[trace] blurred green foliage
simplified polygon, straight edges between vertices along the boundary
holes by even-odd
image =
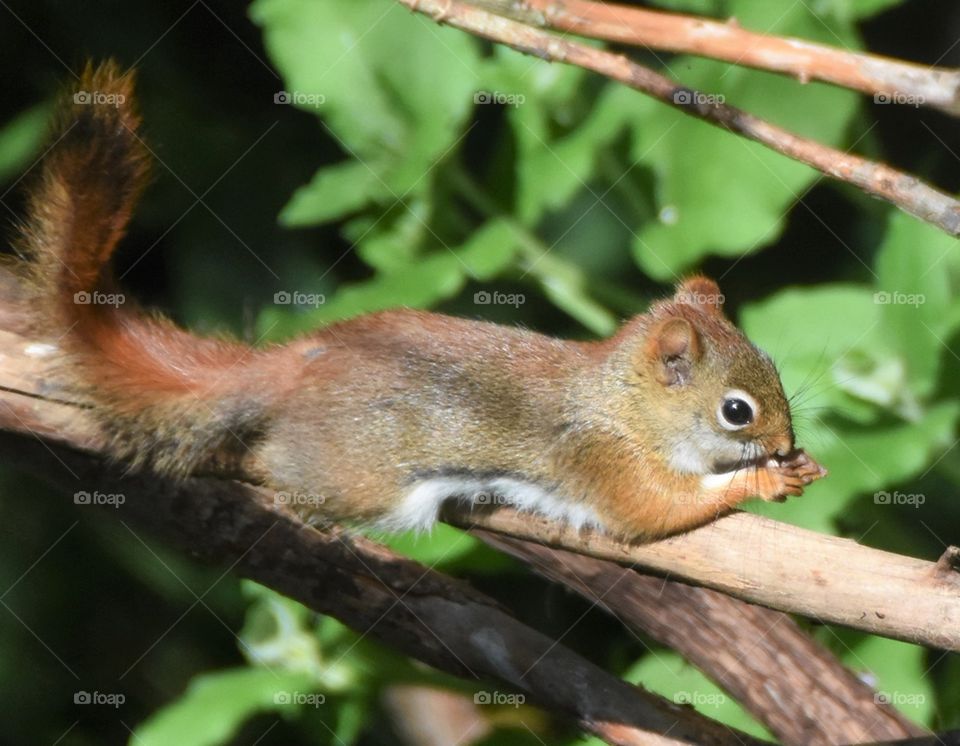
[[[933,560],[960,530],[960,451],[955,448],[960,404],[958,253],[953,239],[800,165],[575,68],[545,63],[414,16],[391,0],[257,0],[245,11],[226,2],[133,10],[110,2],[101,11],[51,1],[6,9],[4,62],[25,74],[3,84],[0,161],[4,205],[17,212],[15,181],[41,154],[49,104],[68,63],[108,54],[138,65],[149,140],[161,164],[120,259],[120,272],[136,294],[200,331],[229,329],[253,341],[276,340],[357,314],[399,306],[430,308],[584,338],[607,334],[686,271],[702,270],[720,279],[730,309],[753,339],[774,356],[794,403],[800,441],[832,470],[799,501],[750,506],[775,518]],[[481,687],[438,675],[253,583],[241,583],[154,546],[120,521],[105,520],[11,469],[2,478],[0,565],[0,696],[22,714],[9,733],[18,742],[181,744],[376,744],[396,742],[382,694],[397,683],[425,682],[471,695]],[[700,673],[649,640],[636,638],[577,598],[556,590],[459,531],[441,526],[429,536],[383,537],[398,550],[442,570],[466,577],[536,626],[628,679],[754,734],[764,730]],[[938,113],[874,105],[853,93],[697,59],[648,53],[637,56],[686,84],[822,142],[891,161],[956,190],[960,129]],[[947,0],[818,0],[790,5],[739,0],[663,0],[662,7],[737,19],[746,27],[851,48],[871,47],[893,55],[947,65],[960,16]],[[955,655],[813,624],[812,631],[907,715],[932,728],[960,727],[960,666]],[[567,723],[550,723],[521,707],[487,743],[582,743]],[[75,704],[82,690],[124,694],[120,707]],[[923,46],[914,46],[910,29],[923,29]],[[482,292],[513,301],[486,304]]]

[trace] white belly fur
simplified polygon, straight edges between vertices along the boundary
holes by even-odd
[[[577,530],[586,526],[602,528],[601,522],[592,508],[547,491],[536,485],[506,477],[487,480],[439,477],[424,480],[415,484],[397,507],[377,527],[386,530],[429,530],[436,521],[441,505],[446,499],[454,497],[476,504],[509,504],[521,510],[536,513],[557,521],[567,523]]]

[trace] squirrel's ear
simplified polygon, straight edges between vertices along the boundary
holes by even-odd
[[[702,275],[696,275],[685,280],[677,285],[674,297],[674,302],[697,306],[703,310],[717,314],[722,313],[722,309],[725,299],[716,282]]]
[[[648,363],[652,368],[656,379],[665,386],[685,385],[690,379],[693,365],[701,356],[701,344],[698,333],[690,322],[680,317],[670,317],[658,323],[650,332],[645,345],[644,354]]]

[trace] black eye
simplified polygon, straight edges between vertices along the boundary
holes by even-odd
[[[723,400],[719,411],[721,424],[728,429],[739,429],[746,426],[752,422],[754,418],[754,410],[750,403],[741,398],[735,397],[728,397]]]

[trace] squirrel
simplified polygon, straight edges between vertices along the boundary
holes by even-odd
[[[416,310],[389,310],[337,323],[283,345],[254,348],[238,342],[197,336],[130,303],[97,302],[117,290],[108,265],[147,179],[150,161],[134,100],[134,74],[109,62],[88,67],[60,106],[53,142],[28,197],[17,245],[19,277],[31,290],[37,325],[58,339],[68,382],[90,400],[112,457],[170,476],[185,477],[224,451],[239,455],[248,474],[276,493],[316,497],[307,511],[320,520],[387,530],[428,529],[447,499],[510,504],[566,523],[643,541],[707,523],[751,497],[780,502],[827,472],[795,444],[789,405],[773,362],[725,317],[719,286],[701,275],[681,281],[674,295],[624,323],[615,335],[602,341],[565,341],[526,330]]]

